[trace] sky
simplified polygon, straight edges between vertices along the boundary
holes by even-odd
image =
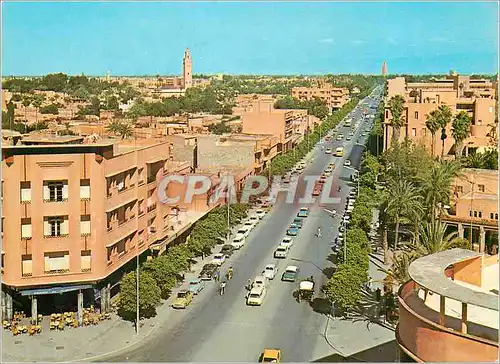
[[[111,75],[181,74],[184,48],[190,48],[193,60],[193,74],[318,74],[361,73],[380,74],[382,61],[387,61],[389,73],[425,74],[430,73],[447,73],[451,68],[462,74],[479,73],[496,73],[498,66],[498,6],[496,2],[216,2],[2,2],[2,75],[39,75],[58,72],[70,74],[104,75],[108,70]]]

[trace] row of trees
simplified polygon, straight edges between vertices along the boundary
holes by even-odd
[[[286,96],[286,97],[278,99],[273,106],[277,109],[307,109],[309,115],[313,115],[321,119],[325,118],[329,114],[329,110],[324,101],[316,97],[312,100],[306,100],[302,101],[294,98],[290,96]]]
[[[227,206],[222,206],[215,209],[204,218],[196,222],[186,242],[170,247],[166,253],[148,261],[140,267],[139,275],[139,312],[141,317],[150,317],[156,315],[156,307],[160,304],[161,300],[169,297],[175,285],[183,279],[183,272],[189,270],[194,258],[211,254],[212,249],[227,235]],[[136,316],[136,272],[134,271],[123,276],[120,285],[119,307],[118,312],[121,317],[128,320],[134,320]],[[234,204],[229,206],[230,226],[235,225],[247,215],[248,207],[243,204]]]

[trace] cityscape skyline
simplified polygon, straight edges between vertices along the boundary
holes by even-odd
[[[497,15],[498,5],[494,2],[468,3],[270,3],[183,3],[20,3],[2,3],[3,21],[2,75],[37,75],[59,72],[71,74],[105,75],[108,70],[113,75],[128,75],[181,74],[179,56],[185,48],[190,48],[194,58],[193,74],[265,74],[274,75],[303,74],[312,75],[330,73],[337,74],[356,73],[379,74],[381,62],[386,61],[392,74],[444,74],[451,68],[462,74],[496,74],[498,63]],[[471,28],[468,24],[474,18],[482,19],[482,25]],[[473,58],[462,49],[464,44],[475,50]]]

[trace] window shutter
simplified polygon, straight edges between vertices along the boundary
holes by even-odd
[[[50,190],[48,185],[44,185],[43,188],[43,196],[44,200],[49,200],[50,198]]]
[[[32,236],[32,228],[31,224],[23,224],[22,227],[22,238],[31,238]]]
[[[32,274],[32,261],[31,259],[29,260],[23,260],[22,263],[22,273],[23,275],[28,274]]]
[[[50,236],[51,234],[51,225],[48,220],[44,220],[44,236]]]
[[[47,272],[51,271],[51,262],[50,257],[48,254],[44,256],[44,271]]]
[[[91,232],[91,224],[90,220],[86,220],[88,221],[81,221],[80,224],[80,231],[82,235],[85,234],[90,234]]]
[[[82,255],[81,258],[81,268],[82,270],[87,269],[91,269],[91,256],[90,254],[88,255]]]
[[[66,183],[64,183],[62,187],[62,198],[64,199],[68,199],[69,192],[68,191],[68,184]]]
[[[90,186],[80,186],[80,198],[83,199],[90,199]]]
[[[69,232],[69,221],[68,219],[64,219],[61,223],[60,228],[60,234],[63,235],[67,235]]]
[[[21,202],[27,202],[31,201],[31,188],[22,188],[21,191]]]

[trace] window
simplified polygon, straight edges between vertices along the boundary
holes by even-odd
[[[48,182],[44,182],[44,200],[48,202],[60,202],[64,201],[68,199],[68,186],[66,182],[60,181],[52,181]]]
[[[495,220],[498,220],[498,213],[495,213]]]
[[[21,187],[21,203],[26,203],[31,202],[31,183],[28,181],[22,181],[21,184],[20,189]]]
[[[124,239],[119,242],[118,242],[116,246],[117,248],[117,252],[120,256],[120,254],[124,254],[125,252],[126,243],[125,239]]]
[[[21,256],[22,262],[22,277],[28,277],[32,276],[32,255],[30,254],[28,255],[23,255]]]
[[[490,213],[490,219],[492,219],[493,221],[494,217],[494,213]]]
[[[477,217],[477,211],[474,211],[473,214],[474,217]]]
[[[479,211],[478,213],[478,217],[481,218],[482,218],[482,211]]]
[[[80,226],[80,230],[81,236],[90,236],[91,234],[91,220],[90,215],[81,215]]]
[[[463,186],[456,186],[455,189],[456,193],[463,193]]]
[[[415,137],[417,133],[416,132],[416,128],[412,128],[411,132],[411,136],[414,137]]]
[[[44,269],[45,273],[64,273],[69,271],[69,251],[64,251],[60,252],[50,252],[44,254],[44,259],[45,267]]]
[[[418,120],[419,119],[419,115],[418,111],[415,111],[414,114],[414,118]]]
[[[479,184],[478,187],[479,192],[485,192],[485,185],[481,184]]]
[[[62,237],[68,235],[68,221],[67,217],[61,216],[54,217],[46,217],[44,220],[44,235],[47,237],[56,237],[60,236]]]
[[[81,271],[84,272],[90,272],[91,270],[91,251],[89,250],[82,250],[81,253]]]
[[[385,113],[385,118],[388,119],[389,117],[389,110],[386,110]]]
[[[31,218],[22,218],[21,221],[21,238],[24,239],[31,239],[32,237],[32,231]]]
[[[90,200],[90,179],[84,179],[80,180],[80,199],[83,200]]]

